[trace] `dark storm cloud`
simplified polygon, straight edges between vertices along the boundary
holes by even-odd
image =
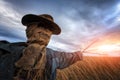
[[[50,10],[53,12],[60,9],[57,8],[61,5],[58,5],[61,3],[58,3],[62,1],[56,0],[51,0],[53,1],[47,0],[33,0],[35,1],[31,0],[17,0],[19,1],[13,0],[5,0],[12,5],[14,9],[20,12],[21,13],[25,13],[23,14],[28,13],[46,13],[44,12],[49,13],[49,9]]]
[[[0,26],[0,36],[3,36],[8,38],[21,39],[25,39],[22,37],[18,36],[18,34],[13,33],[16,31],[12,31],[9,29],[5,28],[5,26]]]
[[[61,8],[66,9],[64,7],[76,8],[79,9],[84,8],[82,9],[87,8],[88,8],[88,10],[93,7],[93,8],[108,9],[110,8],[108,7],[111,7],[119,1],[120,0],[69,0],[71,1],[67,0],[33,0],[35,1],[31,0],[17,0],[19,1],[13,0],[4,0],[12,4],[17,7],[18,5],[18,7],[23,9],[29,7],[34,7],[35,5],[39,7],[40,5],[41,7],[41,5],[45,7],[45,6],[57,6],[57,8],[60,7]],[[47,4],[49,5],[44,5]],[[53,7],[55,8],[56,8],[56,7]]]
[[[13,6],[24,8],[22,7],[26,7],[32,3],[34,3],[33,0],[17,0],[19,1],[13,0],[5,0],[5,1],[10,3],[14,5]],[[35,0],[35,1],[36,1],[37,0]]]
[[[118,2],[120,0],[82,0],[83,3],[93,6],[97,6],[98,8],[101,7],[105,7],[103,8],[108,7],[109,7],[114,4]],[[106,6],[106,4],[107,4],[107,5]]]
[[[101,19],[105,17],[108,13],[112,11],[112,10],[116,5],[118,2],[118,0],[78,0],[78,2],[73,3],[73,6],[72,7],[76,10],[75,15],[72,15],[72,19],[73,18],[78,20],[82,18],[83,19],[88,20],[92,20]]]
[[[75,13],[71,15],[70,13],[70,15],[66,14],[66,16],[68,16],[72,18],[72,19],[79,20],[79,19],[92,20],[94,22],[95,20],[102,19],[113,9],[118,2],[120,0],[70,0],[72,1],[66,0],[33,0],[35,1],[31,0],[17,0],[19,1],[13,0],[5,0],[7,1],[12,4],[13,4],[14,7],[15,5],[17,10],[19,7],[22,12],[22,8],[24,13],[24,10],[29,11],[33,12],[31,11],[35,10],[33,11],[40,13],[38,12],[44,11],[41,13],[47,12],[48,9],[49,11],[50,9],[52,13],[53,12],[52,10],[56,10],[57,12],[55,13],[60,14],[65,14],[64,11],[67,11],[68,11],[69,14],[69,11],[68,9],[74,9],[75,11]],[[63,11],[64,12],[59,13],[59,11]],[[43,9],[47,10],[46,11],[45,11]],[[49,8],[47,9],[44,8]]]
[[[17,30],[11,29],[6,26],[4,26],[0,25],[0,36],[7,37],[8,38],[12,38],[20,40],[23,40],[21,39],[25,40],[25,37],[24,39],[23,34],[22,36],[18,35],[19,31],[20,30]],[[15,32],[16,32],[16,33],[15,34]]]

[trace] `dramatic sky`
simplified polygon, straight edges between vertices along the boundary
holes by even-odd
[[[96,50],[96,46],[104,46],[102,45],[116,46],[118,51],[119,50],[120,50],[120,7],[120,1],[118,0],[0,0],[0,40],[7,40],[11,42],[17,42],[26,41],[26,37],[25,32],[26,27],[21,24],[21,18],[26,14],[49,14],[53,16],[56,23],[61,27],[62,31],[60,35],[53,35],[51,40],[48,46],[49,48],[65,51],[73,51],[82,50],[93,42],[96,42],[89,48],[92,48],[88,50]]]

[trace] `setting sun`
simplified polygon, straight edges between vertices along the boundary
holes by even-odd
[[[120,50],[120,47],[117,45],[102,45],[98,47],[98,51],[101,51],[108,52]]]
[[[90,48],[85,52],[89,53],[94,54],[98,54],[102,55],[100,54],[104,55],[102,54],[107,55],[118,55],[120,51],[120,43],[115,43],[117,44],[113,43],[115,44],[111,43],[113,44],[104,44],[106,43],[102,44],[96,45],[94,47]]]

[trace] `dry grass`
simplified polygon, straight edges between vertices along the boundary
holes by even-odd
[[[84,57],[84,60],[82,61],[78,61],[78,62],[74,64],[69,67],[62,70],[57,70],[57,80],[120,80],[120,57]]]

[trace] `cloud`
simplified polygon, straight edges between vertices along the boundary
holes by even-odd
[[[22,38],[24,42],[25,38],[25,33],[24,31],[25,29],[26,28],[21,25],[20,20],[24,14],[32,13],[37,14],[47,13],[52,15],[54,18],[56,23],[62,28],[62,32],[61,35],[57,36],[53,36],[51,41],[49,45],[47,46],[50,46],[55,49],[63,49],[67,51],[68,50],[75,50],[78,48],[80,48],[90,42],[95,38],[100,36],[107,32],[107,30],[109,30],[113,28],[117,25],[119,24],[119,15],[120,13],[119,0],[70,0],[59,0],[61,1],[56,0],[52,1],[48,0],[17,0],[19,1],[13,0],[1,0],[0,3],[0,22],[1,26],[4,26],[4,29],[0,28],[0,30],[3,30],[0,33],[2,37],[4,36],[9,37],[11,38],[9,39],[14,41],[13,37],[14,38],[21,40]],[[9,35],[7,35],[4,31],[9,33]],[[116,29],[118,28],[117,26]]]
[[[22,15],[20,14],[16,11],[14,9],[9,3],[5,2],[2,0],[0,2],[0,17],[1,15],[0,21],[1,25],[9,25],[9,27],[13,26],[13,28],[16,28],[16,26],[21,29],[23,29],[23,27],[21,27],[20,23]],[[19,26],[18,27],[18,25],[19,25]]]
[[[12,7],[9,3],[5,2],[2,0],[0,2],[0,36],[9,37],[11,41],[12,38],[16,39],[15,38],[18,40],[23,40],[21,39],[25,40],[25,36],[23,36],[24,32],[22,30],[26,29],[25,28],[21,26],[20,20],[21,18],[21,14],[20,14],[12,8]]]

